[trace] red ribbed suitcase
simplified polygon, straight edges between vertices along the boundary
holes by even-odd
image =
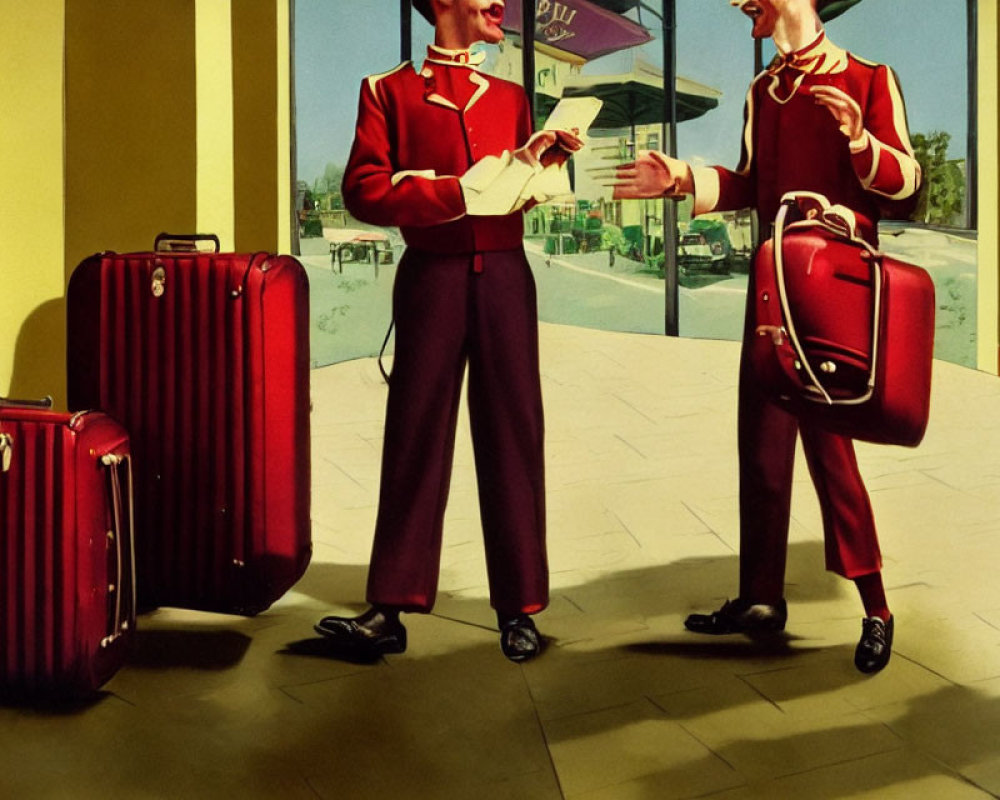
[[[170,606],[249,615],[265,610],[301,577],[311,557],[308,312],[308,283],[303,266],[291,256],[219,252],[216,237],[160,235],[153,251],[127,254],[103,253],[84,260],[73,273],[68,290],[68,389],[71,408],[97,407],[120,419],[131,435],[134,459],[136,532],[140,606]],[[205,252],[194,245],[205,237],[215,242],[215,252]]]
[[[126,431],[103,413],[60,413],[38,408],[24,408],[0,400],[0,648],[0,694],[10,700],[87,695],[100,687],[121,667],[131,641],[135,619],[134,557],[131,518],[130,448]]]

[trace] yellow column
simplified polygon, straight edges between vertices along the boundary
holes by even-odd
[[[197,231],[219,235],[221,249],[232,251],[235,246],[233,80],[231,0],[196,0],[197,176]]]
[[[0,52],[0,74],[4,85],[0,97],[0,213],[0,394],[21,397],[52,395],[62,404],[65,391],[64,276],[63,260],[65,232],[63,197],[63,90],[64,0],[45,0],[28,4],[18,0],[0,0],[0,16],[6,34]]]
[[[1000,283],[1000,193],[997,188],[1000,181],[1000,140],[998,136],[998,67],[998,11],[996,2],[979,2],[978,7],[978,97],[977,102],[978,124],[978,190],[977,367],[996,375],[1000,366]]]
[[[295,214],[294,203],[295,196],[292,178],[291,64],[291,12],[289,0],[278,0],[276,9],[277,17],[277,33],[276,62],[277,82],[276,92],[277,108],[277,173],[278,251],[290,254],[292,245],[292,221]]]

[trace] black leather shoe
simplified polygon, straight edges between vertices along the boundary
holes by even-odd
[[[787,619],[787,606],[783,599],[777,605],[763,604],[753,604],[737,598],[733,600],[727,600],[720,609],[710,614],[693,614],[688,616],[684,624],[688,630],[699,634],[720,635],[737,633],[756,634],[765,634],[776,633],[784,630]]]
[[[872,616],[862,619],[862,635],[855,652],[855,665],[859,671],[869,674],[878,672],[886,666],[890,658],[894,627],[894,617],[890,617],[887,623],[879,617]]]
[[[502,651],[507,658],[515,662],[524,662],[537,656],[542,651],[542,639],[531,617],[527,615],[519,615],[506,619],[499,619],[500,641]]]
[[[354,618],[334,616],[325,617],[314,626],[317,633],[321,634],[340,647],[370,656],[378,656],[390,653],[403,653],[407,645],[406,629],[400,621],[397,614],[374,607]]]

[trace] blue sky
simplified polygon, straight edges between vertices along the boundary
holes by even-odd
[[[360,81],[365,75],[389,69],[399,62],[398,0],[295,0],[296,116],[299,178],[312,183],[328,162],[344,163],[351,143]],[[964,157],[966,128],[966,33],[965,0],[866,0],[826,26],[829,36],[837,43],[867,59],[891,64],[899,76],[907,106],[911,133],[944,130],[952,134],[951,157]],[[743,100],[752,72],[752,50],[748,20],[724,0],[677,0],[677,72],[724,92],[718,108],[699,119],[683,123],[678,128],[679,156],[690,160],[734,166],[738,156]],[[589,74],[621,72],[621,58],[614,55],[593,61],[584,68]],[[414,13],[414,55],[421,54],[433,30]],[[657,40],[642,48],[647,59],[662,64],[662,46]],[[648,15],[643,20],[648,24],[655,21]]]

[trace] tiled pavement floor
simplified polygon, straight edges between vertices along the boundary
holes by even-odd
[[[547,493],[553,604],[538,620],[552,644],[542,658],[518,667],[502,657],[488,604],[468,425],[463,409],[446,530],[439,599],[432,616],[408,615],[409,651],[368,666],[283,653],[323,614],[361,609],[375,508],[385,389],[373,360],[354,361],[313,371],[314,560],[301,583],[267,613],[248,619],[164,609],[142,617],[134,655],[95,703],[68,710],[0,709],[0,797],[21,798],[623,798],[971,798],[1000,796],[1000,379],[936,361],[931,425],[919,449],[858,445],[859,457],[880,526],[889,599],[898,621],[893,659],[884,673],[866,678],[852,668],[862,609],[850,583],[824,571],[818,506],[801,457],[797,466],[787,581],[790,615],[786,642],[764,649],[741,637],[698,638],[682,630],[686,613],[714,608],[736,589],[738,537],[735,427],[737,344],[543,326],[541,343],[547,435]]]

